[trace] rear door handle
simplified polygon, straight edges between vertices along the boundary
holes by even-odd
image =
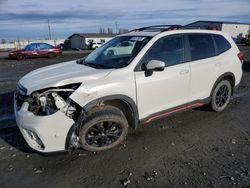
[[[180,75],[184,75],[189,73],[189,70],[186,69],[179,72]]]

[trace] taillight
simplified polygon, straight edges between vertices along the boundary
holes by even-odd
[[[239,59],[243,64],[244,60],[244,54],[245,53],[242,52],[238,53],[238,57]]]

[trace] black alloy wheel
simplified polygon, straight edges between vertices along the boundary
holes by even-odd
[[[116,141],[118,140],[122,133],[122,127],[116,122],[108,121],[104,121],[96,124],[89,128],[85,137],[86,141],[88,144],[96,147],[100,147],[107,146],[112,144]]]
[[[227,101],[229,97],[229,89],[226,85],[222,85],[219,89],[216,94],[216,100],[215,102],[218,107],[222,107]]]
[[[232,87],[231,83],[227,80],[222,80],[217,84],[212,93],[211,100],[211,106],[212,110],[216,111],[217,112],[223,111],[226,108],[230,101],[230,99],[232,95]]]
[[[79,123],[80,127],[78,135],[80,144],[83,149],[90,151],[100,151],[110,149],[118,145],[125,140],[129,127],[128,122],[123,112],[119,108],[112,106],[105,106],[97,107],[89,112],[89,114],[85,117],[79,117]]]

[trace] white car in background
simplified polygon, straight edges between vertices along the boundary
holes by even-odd
[[[136,43],[129,41],[123,41],[121,42],[116,44],[112,47],[107,49],[105,53],[104,51],[105,54],[110,55],[122,55],[131,54],[133,49],[134,49],[134,44]]]
[[[96,49],[102,46],[104,44],[100,43],[92,43],[92,48],[95,49]]]
[[[235,89],[240,82],[242,75],[242,69],[243,55],[229,35],[219,31],[199,30],[188,30],[184,28],[175,29],[148,27],[118,36],[94,51],[84,59],[62,63],[38,69],[24,76],[18,83],[14,98],[15,102],[14,108],[17,124],[30,147],[41,152],[51,152],[78,148],[82,148],[89,151],[99,151],[112,148],[124,141],[130,127],[135,128],[144,123],[148,124],[155,120],[183,110],[199,107],[205,105],[209,105],[213,111],[220,112],[226,108]]]

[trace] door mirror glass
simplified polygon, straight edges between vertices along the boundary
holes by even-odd
[[[163,61],[155,60],[151,60],[147,63],[146,68],[146,70],[159,71],[163,71],[165,68],[165,63]]]

